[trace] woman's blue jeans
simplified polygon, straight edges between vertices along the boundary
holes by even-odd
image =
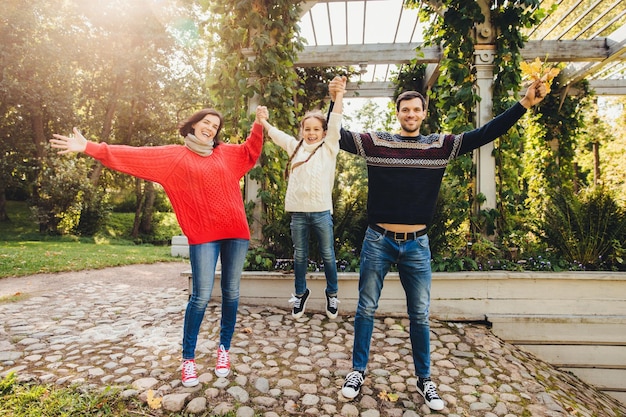
[[[246,239],[226,239],[202,244],[190,245],[189,251],[192,274],[192,293],[188,302],[184,319],[183,334],[183,359],[194,359],[198,336],[205,312],[213,290],[217,260],[220,256],[222,268],[221,272],[222,312],[220,332],[220,343],[228,351],[235,327],[239,300],[240,281],[249,243]]]
[[[397,264],[400,280],[406,295],[407,307],[410,323],[410,336],[415,372],[418,377],[430,377],[430,340],[429,311],[431,280],[432,276],[431,271],[429,240],[426,234],[414,240],[397,241],[367,227],[362,247],[360,263],[359,297],[355,321],[355,334],[353,348],[353,369],[365,372],[367,366],[374,323],[374,315],[377,309],[384,279],[392,264]]]
[[[330,211],[322,212],[293,212],[291,215],[291,221],[290,225],[291,229],[294,252],[295,294],[300,295],[304,294],[307,288],[306,281],[306,277],[308,265],[309,245],[309,240],[311,231],[315,234],[324,266],[324,271],[326,279],[326,292],[331,295],[335,295],[338,293],[337,270],[334,246],[333,220]]]

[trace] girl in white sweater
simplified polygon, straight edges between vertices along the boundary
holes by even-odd
[[[342,117],[342,103],[343,93],[337,95],[333,110],[328,121],[320,111],[307,112],[301,121],[299,140],[277,129],[265,119],[261,120],[271,139],[288,153],[289,157],[287,165],[288,182],[285,200],[285,210],[291,213],[291,231],[294,251],[295,292],[289,302],[293,303],[292,314],[293,318],[299,318],[303,315],[310,292],[306,284],[306,276],[308,264],[309,238],[311,231],[315,234],[324,266],[326,281],[326,315],[333,320],[338,314],[338,289],[332,214],[332,192],[335,178],[336,158],[339,151],[339,142]]]

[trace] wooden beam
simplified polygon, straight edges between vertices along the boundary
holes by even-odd
[[[319,66],[323,67],[346,66],[359,65],[360,63],[375,64],[394,64],[407,63],[418,56],[416,48],[422,45],[421,43],[388,43],[384,44],[357,44],[343,45],[309,46],[304,48],[303,52],[299,54],[298,59],[295,65],[301,67]],[[441,55],[440,47],[429,47],[423,49],[419,59],[422,62],[435,63],[439,62]]]
[[[423,43],[384,43],[380,44],[361,44],[314,46],[306,46],[299,56],[295,66],[303,67],[320,66],[346,66],[357,65],[361,63],[374,64],[401,64],[408,63],[414,59],[424,63],[438,63],[441,58],[441,47],[424,47],[418,54],[417,49],[421,47]],[[612,53],[604,38],[589,40],[555,40],[533,41],[527,42],[521,53],[524,60],[531,60],[537,57],[552,62],[577,62],[600,61],[606,60]]]
[[[590,80],[590,88],[594,91],[596,95],[619,96],[626,95],[626,79],[604,79],[602,80]]]
[[[438,63],[436,64],[428,64],[425,71],[424,81],[424,85],[423,87],[425,91],[428,91],[436,82],[440,73],[440,67]]]
[[[591,62],[579,69],[572,70],[568,68],[564,71],[563,77],[566,81],[567,84],[573,84],[582,80],[583,79],[600,72],[603,68],[612,63],[618,61],[622,62],[626,60],[626,25],[625,25],[607,37],[605,42],[607,46],[607,56],[598,62]]]
[[[393,96],[394,86],[392,82],[348,82],[346,86],[346,92],[344,96],[346,98],[382,98],[387,97],[391,98]]]
[[[347,82],[345,98],[389,98],[393,97],[394,89],[393,83],[389,82]],[[626,80],[622,79],[613,79],[609,80],[589,80],[590,88],[594,91],[596,95],[603,96],[615,96],[626,95]],[[569,94],[576,94],[576,90],[571,90]]]

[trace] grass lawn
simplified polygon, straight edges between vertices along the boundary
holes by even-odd
[[[127,240],[103,237],[95,238],[80,238],[73,236],[45,236],[37,233],[37,226],[30,217],[27,204],[19,202],[9,202],[8,207],[9,222],[0,222],[0,278],[12,276],[22,276],[43,273],[83,270],[144,263],[181,261],[181,258],[171,257],[170,246],[137,245]],[[172,236],[177,233],[174,227]]]

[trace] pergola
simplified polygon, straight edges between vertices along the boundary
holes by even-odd
[[[434,83],[442,50],[437,47],[421,48],[422,55],[417,58],[416,49],[421,46],[421,31],[423,24],[416,21],[419,9],[404,9],[402,0],[336,0],[304,2],[300,22],[307,44],[298,59],[297,66],[359,66],[363,73],[359,83],[350,83],[347,97],[354,96],[366,98],[391,97],[393,90],[389,82],[392,72],[413,59],[428,64],[425,90]],[[558,4],[556,11],[546,16],[540,24],[528,32],[529,40],[522,51],[524,59],[531,60],[537,57],[553,62],[567,63],[563,73],[565,84],[571,84],[586,78],[597,95],[626,95],[626,3],[622,0],[543,0],[540,7],[547,8],[554,3]],[[491,28],[481,24],[476,33],[485,42],[489,41]]]
[[[418,23],[418,10],[426,3],[436,4],[436,0],[422,0],[418,9],[404,9],[402,0],[334,0],[318,1],[312,0],[303,3],[300,27],[307,43],[296,64],[301,67],[355,66],[362,70],[358,80],[349,79],[347,97],[377,98],[393,96],[393,86],[389,80],[395,70],[415,59],[428,65],[423,90],[427,91],[437,79],[439,62],[442,54],[440,47],[421,48],[419,58],[415,50],[422,45],[421,32],[423,23]],[[586,78],[597,95],[626,95],[626,0],[543,0],[539,6],[547,9],[556,2],[557,8],[527,33],[529,39],[522,51],[524,60],[540,59],[567,64],[561,74],[566,91],[576,82]],[[481,100],[476,110],[478,123],[482,125],[492,118],[492,96],[494,49],[488,46],[492,43],[494,31],[487,18],[484,23],[476,27],[477,44],[481,46],[475,53],[477,80],[476,84]],[[477,192],[485,195],[486,199],[481,208],[495,208],[496,198],[495,175],[495,162],[492,154],[493,144],[488,144],[475,151]],[[478,0],[485,16],[489,17],[489,0]]]

